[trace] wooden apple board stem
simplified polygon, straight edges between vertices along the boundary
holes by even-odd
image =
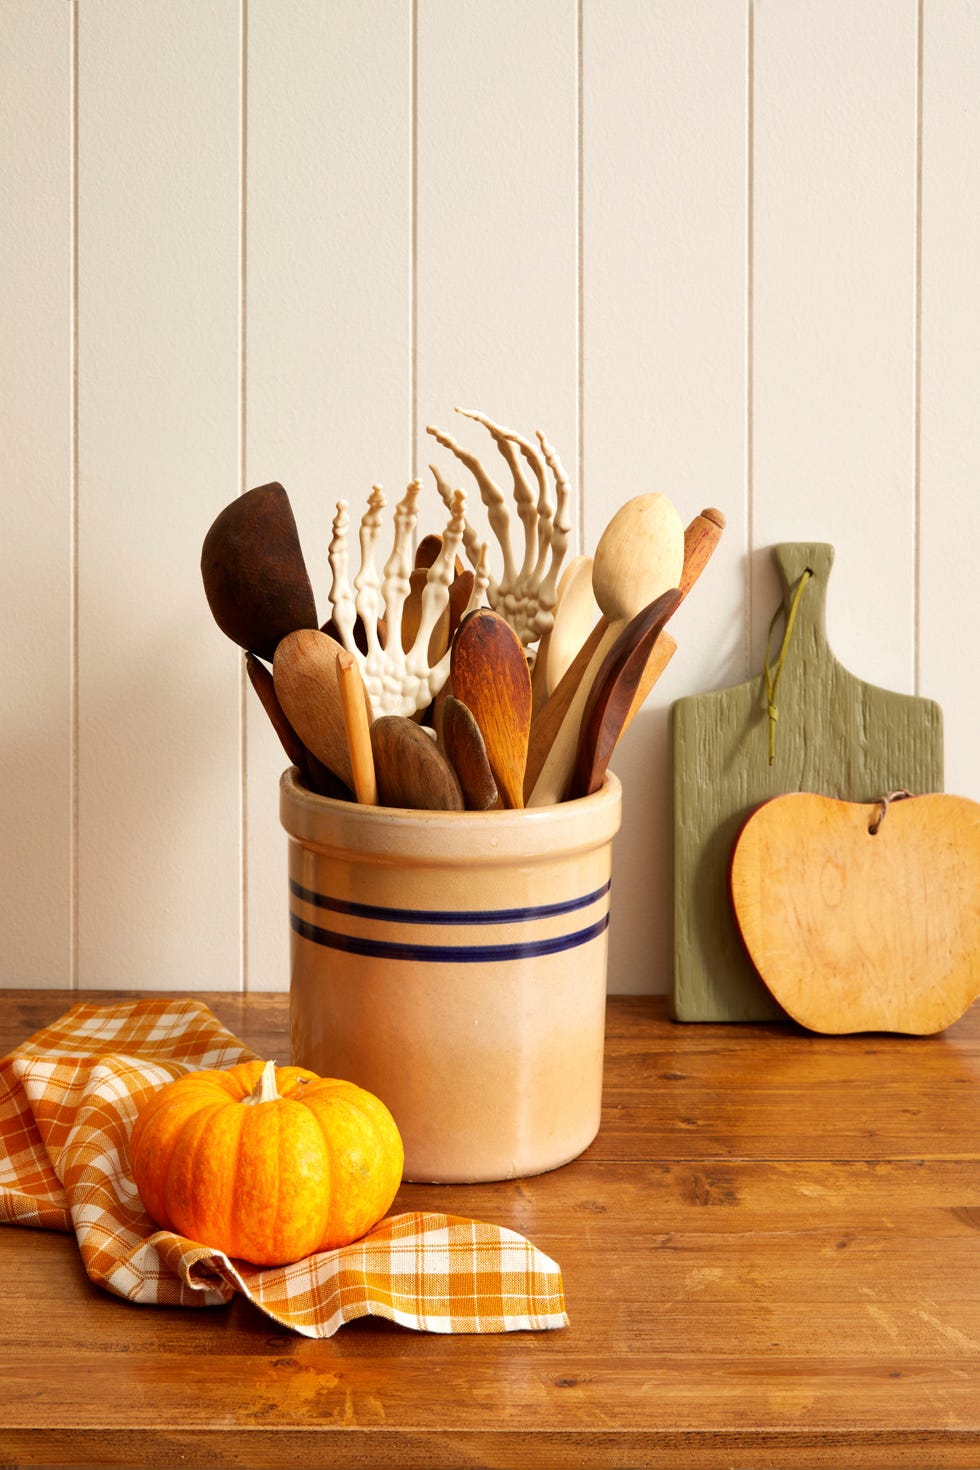
[[[953,795],[931,794],[913,797],[902,791],[869,806],[806,793],[788,794],[765,803],[747,820],[734,847],[730,878],[732,902],[745,945],[766,985],[787,1013],[808,1029],[827,1034],[878,1031],[923,1035],[939,1032],[958,1019],[980,994],[980,804]]]
[[[824,543],[791,543],[773,548],[787,603],[805,570],[813,572],[798,607],[792,641],[779,686],[779,727],[773,765],[769,764],[767,708],[762,674],[734,687],[678,699],[671,709],[674,863],[674,967],[671,1006],[674,1019],[690,1021],[764,1021],[785,1019],[786,1014],[760,978],[744,947],[727,893],[731,850],[744,822],[757,805],[777,795],[805,791],[863,803],[900,788],[933,793],[943,788],[942,714],[937,703],[866,684],[844,668],[827,645],[824,604],[835,550]]]

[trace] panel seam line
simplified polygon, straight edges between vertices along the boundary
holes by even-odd
[[[72,990],[79,989],[79,907],[80,891],[79,868],[80,845],[79,774],[80,691],[79,682],[80,647],[79,610],[79,323],[78,316],[79,292],[79,17],[77,0],[72,0],[69,11],[70,83],[69,130],[70,165],[69,230],[69,308],[70,312],[69,419],[70,453],[69,483],[70,649],[70,752],[69,965],[69,983]]]

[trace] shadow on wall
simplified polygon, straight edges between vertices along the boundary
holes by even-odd
[[[672,942],[671,821],[668,727],[669,706],[646,707],[638,713],[617,747],[611,765],[623,788],[622,826],[613,844],[613,878],[609,949],[608,986],[611,993],[666,993],[670,986]]]

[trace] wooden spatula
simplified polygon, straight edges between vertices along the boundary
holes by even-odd
[[[464,810],[464,804],[461,789],[454,770],[425,729],[407,716],[391,715],[378,718],[371,727],[371,740],[379,797],[381,805],[422,810]]]
[[[874,1030],[926,1035],[943,1029],[960,1016],[980,993],[980,804],[953,795],[932,794],[865,805],[800,791],[777,797],[761,805],[746,822],[734,846],[729,880],[737,923],[758,972],[777,1001],[792,1018],[813,1031],[835,1034]]]
[[[471,711],[461,700],[448,694],[441,706],[440,739],[441,746],[457,774],[467,810],[485,811],[494,806],[498,798],[497,788],[489,763],[482,733]]]
[[[527,658],[516,632],[502,616],[485,607],[468,614],[459,625],[452,647],[450,671],[453,694],[469,708],[483,736],[487,758],[503,804],[510,808],[522,807],[528,739],[531,716],[531,681]]]
[[[603,661],[585,705],[575,765],[565,799],[572,799],[593,793],[601,788],[611,756],[628,720],[634,697],[650,658],[651,651],[681,599],[682,592],[677,588],[668,590],[642,610],[624,629]]]
[[[529,797],[584,677],[608,628],[608,620],[601,617],[544,703],[535,710],[530,731],[525,781],[525,800]],[[683,563],[679,583],[682,595],[686,596],[704,569],[720,538],[726,523],[724,515],[717,509],[707,508],[691,521],[684,531]],[[652,645],[647,665],[643,670],[621,733],[628,727],[677,649],[676,640],[665,630]]]

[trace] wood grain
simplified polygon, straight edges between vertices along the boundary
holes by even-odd
[[[881,688],[858,678],[840,663],[826,639],[826,598],[834,551],[827,543],[786,543],[771,549],[783,583],[784,607],[807,568],[813,573],[801,596],[776,698],[778,712],[774,763],[770,766],[766,693],[762,670],[744,683],[676,700],[671,711],[674,813],[674,965],[672,1003],[676,1018],[687,1021],[737,1021],[777,1019],[785,1015],[764,985],[745,951],[728,899],[728,869],[733,844],[750,812],[763,801],[791,791],[808,791],[848,801],[869,802],[901,787],[919,793],[943,790],[943,735],[941,710],[933,701]],[[770,663],[775,668],[783,627],[776,627]]]
[[[652,657],[652,651],[663,634],[664,626],[680,601],[681,591],[677,587],[662,594],[633,618],[613,644],[599,668],[584,705],[574,766],[565,798],[581,797],[597,791],[601,786],[613,752],[629,721],[635,699]]]
[[[398,715],[381,716],[371,725],[370,737],[380,805],[425,810],[464,810],[464,801],[458,778],[451,764],[427,732],[410,718]]]
[[[469,708],[484,739],[487,760],[504,807],[521,808],[524,804],[524,788],[532,705],[530,672],[524,650],[510,623],[489,608],[479,608],[463,619],[454,638],[451,657],[451,681],[454,694]]]
[[[350,758],[353,785],[358,803],[370,805],[377,804],[378,792],[370,731],[371,722],[368,699],[357,660],[344,648],[336,654],[337,680]]]
[[[980,1464],[980,1279],[975,1268],[980,1212],[980,1010],[975,1008],[939,1038],[817,1037],[793,1025],[677,1026],[658,997],[613,997],[608,1004],[604,1120],[596,1142],[579,1160],[551,1174],[493,1185],[402,1188],[394,1208],[439,1208],[508,1225],[530,1237],[561,1264],[572,1325],[554,1333],[440,1339],[372,1320],[351,1324],[326,1343],[287,1335],[240,1298],[223,1310],[133,1308],[97,1290],[83,1278],[73,1238],[22,1229],[0,1228],[0,1455],[17,1463],[77,1466],[337,1466],[660,1467],[711,1470],[734,1466],[939,1470]],[[215,993],[202,996],[227,1026],[264,1055],[280,1051],[289,1026],[286,996]],[[78,993],[14,991],[0,1000],[0,1052],[7,1051],[78,998]],[[94,993],[85,999],[109,1002],[123,993]]]

